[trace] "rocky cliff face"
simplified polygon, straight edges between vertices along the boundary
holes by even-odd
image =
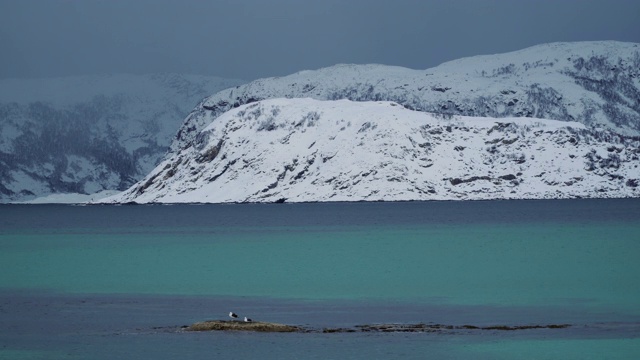
[[[590,128],[581,123],[527,118],[492,118],[443,115],[414,111],[392,102],[321,101],[310,99],[272,99],[240,106],[214,119],[195,136],[191,146],[172,154],[142,181],[106,202],[265,202],[492,199],[606,197],[634,197],[639,195],[640,169],[640,138],[620,135],[610,131]]]
[[[211,77],[168,74],[157,74],[145,76],[123,75],[87,76],[45,79],[0,79],[0,202],[22,201],[57,193],[91,194],[105,189],[124,190],[150,172],[164,156],[182,119],[205,96],[228,87],[238,85],[240,81]]]

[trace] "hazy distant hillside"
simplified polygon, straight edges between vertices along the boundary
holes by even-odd
[[[161,160],[186,114],[205,96],[223,89],[240,84],[242,81],[213,77],[163,74],[141,75],[119,75],[87,76],[41,79],[0,79],[0,202],[25,200],[53,193],[76,193],[89,194],[106,189],[125,189],[148,173]]]
[[[605,41],[598,42],[556,43],[541,45],[510,53],[466,58],[445,63],[437,67],[425,70],[417,70],[381,65],[340,65],[313,71],[304,71],[284,77],[260,79],[238,87],[219,92],[202,102],[186,119],[172,147],[173,152],[189,147],[198,133],[216,117],[230,109],[246,103],[269,98],[296,98],[307,97],[326,100],[347,99],[358,101],[393,101],[411,109],[437,113],[492,117],[531,117],[581,122],[589,126],[603,126],[625,134],[640,134],[640,44]]]

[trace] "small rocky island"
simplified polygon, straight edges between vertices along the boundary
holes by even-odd
[[[215,320],[208,320],[210,321],[197,322],[185,328],[186,331],[243,331],[266,332],[301,332],[305,330],[301,327],[267,322],[250,322]]]
[[[328,328],[308,328],[300,326],[266,322],[250,322],[215,320],[211,320],[196,323],[182,328],[186,331],[238,331],[271,332],[289,333],[293,332],[316,333],[344,333],[367,332],[382,332],[386,333],[395,332],[438,333],[467,333],[470,331],[516,331],[538,329],[564,329],[570,327],[570,324],[501,325],[487,326],[463,325],[427,324],[423,323],[413,324],[374,324],[356,325],[352,327]]]

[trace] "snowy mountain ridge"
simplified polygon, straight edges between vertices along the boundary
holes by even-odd
[[[192,145],[198,133],[214,119],[234,107],[264,99],[279,98],[313,98],[323,100],[349,99],[356,101],[394,101],[408,108],[427,112],[488,117],[530,117],[580,122],[590,126],[603,127],[628,135],[640,135],[640,44],[609,41],[594,42],[551,43],[503,54],[478,56],[451,61],[427,70],[413,70],[400,67],[380,65],[338,65],[313,71],[302,71],[285,77],[261,79],[216,93],[200,103],[186,118],[171,147],[173,154]]]
[[[144,179],[123,193],[104,199],[105,203],[260,202],[447,200],[602,197],[638,197],[640,177],[640,138],[619,135],[610,131],[590,129],[582,123],[528,118],[491,118],[441,115],[409,110],[393,102],[355,102],[347,100],[323,101],[307,99],[271,99],[240,106],[211,121],[195,138],[194,145],[171,155]]]
[[[208,76],[168,74],[133,75],[127,74],[114,74],[40,79],[0,79],[0,202],[23,201],[55,195],[47,198],[57,202],[64,193],[91,194],[105,190],[124,190],[150,172],[164,156],[184,116],[205,96],[231,86],[239,85],[242,81]]]

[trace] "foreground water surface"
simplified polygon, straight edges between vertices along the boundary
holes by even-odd
[[[611,200],[513,201],[229,205],[116,206],[0,205],[0,359],[66,359],[191,358],[214,355],[229,358],[383,358],[486,359],[635,358],[640,354],[640,201],[636,199]],[[208,319],[223,319],[230,310],[260,320],[309,326],[317,329],[375,323],[421,323],[491,325],[571,324],[567,329],[539,329],[516,331],[474,331],[442,333],[309,334],[183,333],[178,326]]]

